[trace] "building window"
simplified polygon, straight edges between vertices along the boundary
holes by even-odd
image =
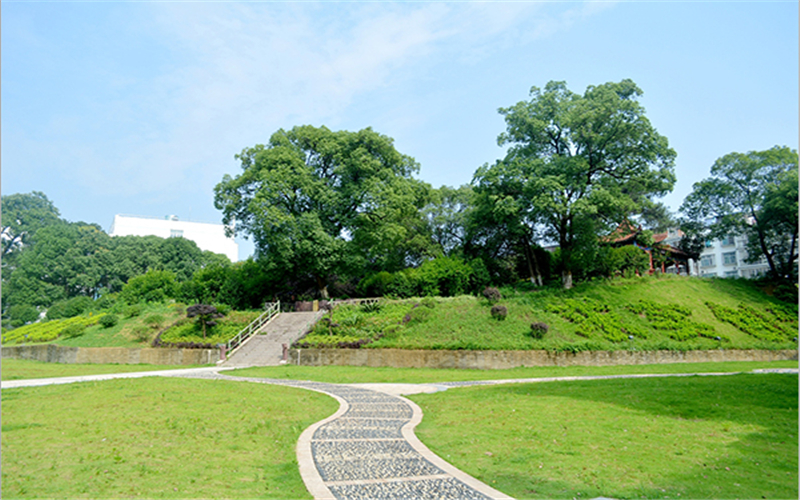
[[[700,263],[701,267],[713,267],[714,265],[714,255],[704,255],[706,256],[701,256]]]
[[[171,231],[170,229],[170,237],[175,237],[182,238],[183,236],[183,230],[172,229]]]
[[[708,248],[713,248],[713,241],[709,240],[706,240],[705,243],[705,247]]]
[[[714,272],[703,272],[702,276],[707,277],[716,277],[717,274]]]
[[[721,245],[724,246],[734,246],[735,244],[735,237],[732,235],[726,235],[721,241]]]
[[[727,278],[734,277],[738,277],[738,271],[726,271],[724,275]]]
[[[723,262],[724,265],[734,265],[737,263],[736,254],[735,252],[728,252],[722,254]]]

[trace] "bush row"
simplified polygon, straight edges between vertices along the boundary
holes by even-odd
[[[669,337],[679,341],[688,340],[699,336],[711,339],[730,341],[725,335],[718,335],[712,326],[696,322],[690,319],[692,309],[674,304],[661,304],[641,299],[638,303],[626,306],[630,311],[644,317],[653,329],[664,331]]]
[[[779,311],[777,315],[774,310],[767,314],[761,312],[751,307],[741,304],[735,309],[711,302],[705,302],[717,319],[730,324],[741,331],[758,339],[770,341],[784,341],[797,336],[798,323],[796,318],[788,318]]]
[[[78,316],[66,319],[52,320],[28,325],[4,332],[2,338],[2,343],[5,345],[18,343],[41,342],[47,342],[57,339],[60,335],[71,336],[79,335],[87,327],[96,324],[105,314],[100,314],[94,315],[90,313],[88,316]]]
[[[477,292],[489,284],[490,277],[483,260],[477,259],[467,262],[461,259],[453,257],[441,257],[426,262],[417,268],[408,268],[394,273],[380,272],[366,277],[359,283],[357,290],[360,295],[369,297],[392,296],[405,298],[412,297],[437,296],[454,296]]]

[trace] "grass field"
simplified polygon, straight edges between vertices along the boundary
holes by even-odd
[[[164,378],[151,378],[2,390],[2,498],[310,498],[299,475],[294,450],[299,435],[306,427],[332,414],[339,406],[334,399],[311,391],[259,384]]]
[[[175,366],[171,365],[123,364],[71,364],[51,363],[28,360],[4,359],[2,363],[2,368],[0,372],[2,380],[9,380],[62,377],[118,373],[193,368],[201,365],[185,365]]]
[[[250,377],[303,380],[334,383],[428,383],[475,380],[499,380],[503,379],[630,374],[657,373],[685,373],[744,372],[764,368],[798,368],[798,361],[776,361],[774,362],[736,362],[688,363],[591,367],[586,366],[517,368],[505,370],[432,369],[416,368],[391,368],[332,366],[316,367],[287,365],[271,367],[260,367],[226,371],[226,375]]]
[[[435,394],[411,396],[426,412],[417,434],[438,455],[496,488],[517,498],[588,498],[601,495],[625,498],[760,498],[797,498],[797,375],[734,375],[725,377],[703,377],[560,382],[452,389]],[[298,474],[294,451],[297,438],[305,427],[333,413],[338,405],[332,398],[300,389],[235,382],[155,378],[2,390],[2,482],[4,498],[309,498]],[[245,369],[226,373],[237,375],[314,380],[339,383],[390,382],[418,383],[468,380],[641,373],[736,372],[765,368],[797,367],[797,362],[747,362],[599,367],[545,367],[495,371],[289,366]],[[56,365],[60,369],[115,371],[131,365]],[[42,369],[39,362],[19,362],[11,371],[21,378]]]
[[[507,307],[508,315],[502,322],[491,317],[489,301],[471,296],[415,299],[385,304],[380,311],[366,311],[353,306],[342,306],[334,310],[332,321],[337,326],[330,330],[324,322],[302,341],[309,346],[335,346],[339,343],[352,344],[361,339],[371,340],[365,348],[506,350],[546,349],[551,350],[608,350],[627,349],[650,350],[681,350],[726,348],[741,349],[797,349],[797,306],[776,300],[745,280],[705,279],[671,276],[585,282],[568,291],[557,288],[526,290],[504,289],[499,305]],[[736,310],[743,304],[764,315],[768,326],[782,325],[783,331],[773,342],[757,338],[716,317],[706,302]],[[682,311],[659,325],[649,315],[631,310],[648,300],[663,309],[671,306]],[[592,316],[586,320],[578,314],[558,313],[558,307],[568,309],[587,300],[602,306],[604,311],[586,313]],[[681,341],[677,330],[668,329],[680,321],[697,328],[691,336]],[[542,321],[550,327],[543,339],[532,338],[530,325]],[[589,322],[597,327],[587,329]]]
[[[441,393],[411,395],[426,414],[416,433],[426,445],[454,465],[503,492],[517,498],[591,498],[600,496],[616,498],[798,498],[798,380],[796,375],[736,375],[732,376],[566,382],[452,389]]]

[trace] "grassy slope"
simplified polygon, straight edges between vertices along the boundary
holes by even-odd
[[[80,336],[69,338],[60,337],[51,343],[58,345],[72,347],[113,347],[136,348],[148,347],[160,330],[174,324],[178,320],[185,318],[185,305],[174,304],[154,304],[140,305],[141,311],[137,316],[127,317],[123,314],[117,314],[119,321],[114,327],[106,328],[99,324],[88,327]],[[218,320],[218,326],[209,330],[207,339],[203,340],[201,328],[191,319],[184,325],[170,329],[162,338],[165,342],[191,342],[215,344],[226,341],[234,336],[258,315],[261,311],[231,311],[228,315]],[[157,322],[147,321],[156,318]],[[145,332],[143,336],[138,332]]]
[[[333,413],[339,405],[333,398],[301,389],[230,382],[160,378],[150,378],[6,390],[2,394],[2,486],[5,498],[310,498],[299,475],[294,448],[303,429]]]
[[[516,498],[590,498],[600,496],[618,498],[798,498],[797,375],[738,375],[723,377],[597,381],[466,388],[411,396],[422,408],[426,416],[415,432],[433,451],[466,472]]]
[[[551,288],[529,291],[503,290],[504,298],[498,303],[507,306],[509,313],[505,322],[491,319],[488,301],[468,296],[439,300],[423,320],[413,320],[402,327],[393,327],[389,333],[366,347],[372,348],[437,349],[627,349],[631,348],[651,350],[657,349],[772,348],[796,348],[796,342],[770,343],[758,340],[715,318],[704,302],[709,301],[736,308],[741,302],[761,311],[776,304],[787,306],[768,296],[743,280],[715,280],[668,276],[660,278],[639,278],[583,283],[568,291]],[[590,298],[607,305],[626,323],[647,331],[649,338],[613,343],[599,337],[588,340],[575,334],[576,326],[547,308],[565,298]],[[719,335],[730,338],[730,343],[700,338],[680,342],[670,339],[665,333],[653,330],[646,320],[627,310],[626,306],[642,299],[664,304],[676,304],[692,309],[691,320],[712,326]],[[546,322],[551,327],[544,339],[536,340],[529,335],[531,322]],[[351,310],[334,311],[334,323],[345,323],[345,316],[353,314]],[[326,335],[323,328],[316,337],[324,339]],[[405,306],[409,310],[416,301],[408,301]],[[348,333],[346,328],[338,327],[342,334]],[[314,337],[310,336],[305,339],[312,342]]]
[[[174,304],[151,304],[143,307],[141,313],[136,316],[127,318],[122,315],[118,315],[120,319],[118,324],[109,328],[105,328],[101,325],[95,325],[88,328],[81,336],[67,339],[60,338],[53,342],[58,345],[73,347],[119,347],[134,348],[149,347],[149,343],[155,336],[160,328],[167,326],[185,315],[182,309]],[[154,326],[146,325],[145,320],[154,315],[160,316],[163,320],[160,324]],[[148,331],[148,340],[138,340],[135,333],[137,329]]]

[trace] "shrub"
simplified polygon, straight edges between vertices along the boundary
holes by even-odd
[[[507,307],[500,305],[496,305],[491,308],[491,316],[495,319],[500,321],[505,320],[508,314]]]
[[[72,338],[77,337],[81,335],[85,332],[86,325],[78,323],[74,323],[67,326],[60,331],[59,336],[66,338]]]
[[[361,310],[366,313],[374,313],[380,311],[382,305],[378,302],[365,302],[361,304]]]
[[[147,273],[130,279],[127,284],[123,286],[120,297],[128,303],[133,304],[141,302],[164,302],[166,299],[175,297],[178,291],[178,286],[176,282],[176,275],[168,271],[149,270]]]
[[[215,306],[216,308],[218,313],[224,316],[228,315],[232,309],[230,305],[224,304],[216,304]]]
[[[549,329],[549,327],[546,323],[540,322],[536,322],[531,324],[531,336],[536,339],[542,339]]]
[[[433,314],[430,308],[419,307],[421,306],[418,302],[412,309],[403,319],[403,324],[412,323],[418,323],[423,322],[429,318]]]
[[[224,316],[214,306],[205,304],[197,304],[187,308],[186,312],[187,318],[198,317],[198,323],[202,326],[203,339],[206,340],[207,327],[212,327],[217,324],[215,320]]]
[[[78,316],[91,308],[93,304],[93,302],[91,298],[84,296],[73,297],[73,298],[57,302],[50,306],[46,314],[48,320],[73,317]]]
[[[649,255],[643,250],[633,245],[629,245],[615,249],[615,260],[618,264],[626,277],[634,276],[636,272],[643,274],[649,270]]]
[[[422,306],[432,309],[436,307],[437,303],[436,299],[432,297],[424,297],[420,302]]]
[[[157,329],[161,326],[164,320],[163,316],[159,314],[152,314],[144,318],[143,322],[147,325],[152,328]]]
[[[371,297],[379,297],[385,295],[392,280],[392,274],[383,270],[382,272],[366,277],[358,284],[357,289],[362,296]]]
[[[469,289],[473,271],[471,267],[461,259],[453,257],[440,257],[423,263],[418,269],[417,277],[419,290],[423,296],[456,296],[466,293]]]
[[[36,321],[39,317],[39,311],[33,306],[25,304],[21,304],[19,305],[14,305],[9,307],[8,311],[8,315],[15,327]]]
[[[105,328],[110,328],[114,326],[118,323],[118,317],[113,314],[106,314],[100,318],[99,323]]]
[[[492,287],[488,287],[483,290],[482,295],[491,303],[495,303],[500,300],[502,296],[500,292],[497,288]]]
[[[137,325],[133,330],[133,334],[135,339],[141,342],[149,341],[150,337],[150,330],[145,326],[141,325]]]
[[[124,308],[123,313],[126,318],[131,318],[136,317],[140,315],[142,311],[142,305],[135,304]]]

